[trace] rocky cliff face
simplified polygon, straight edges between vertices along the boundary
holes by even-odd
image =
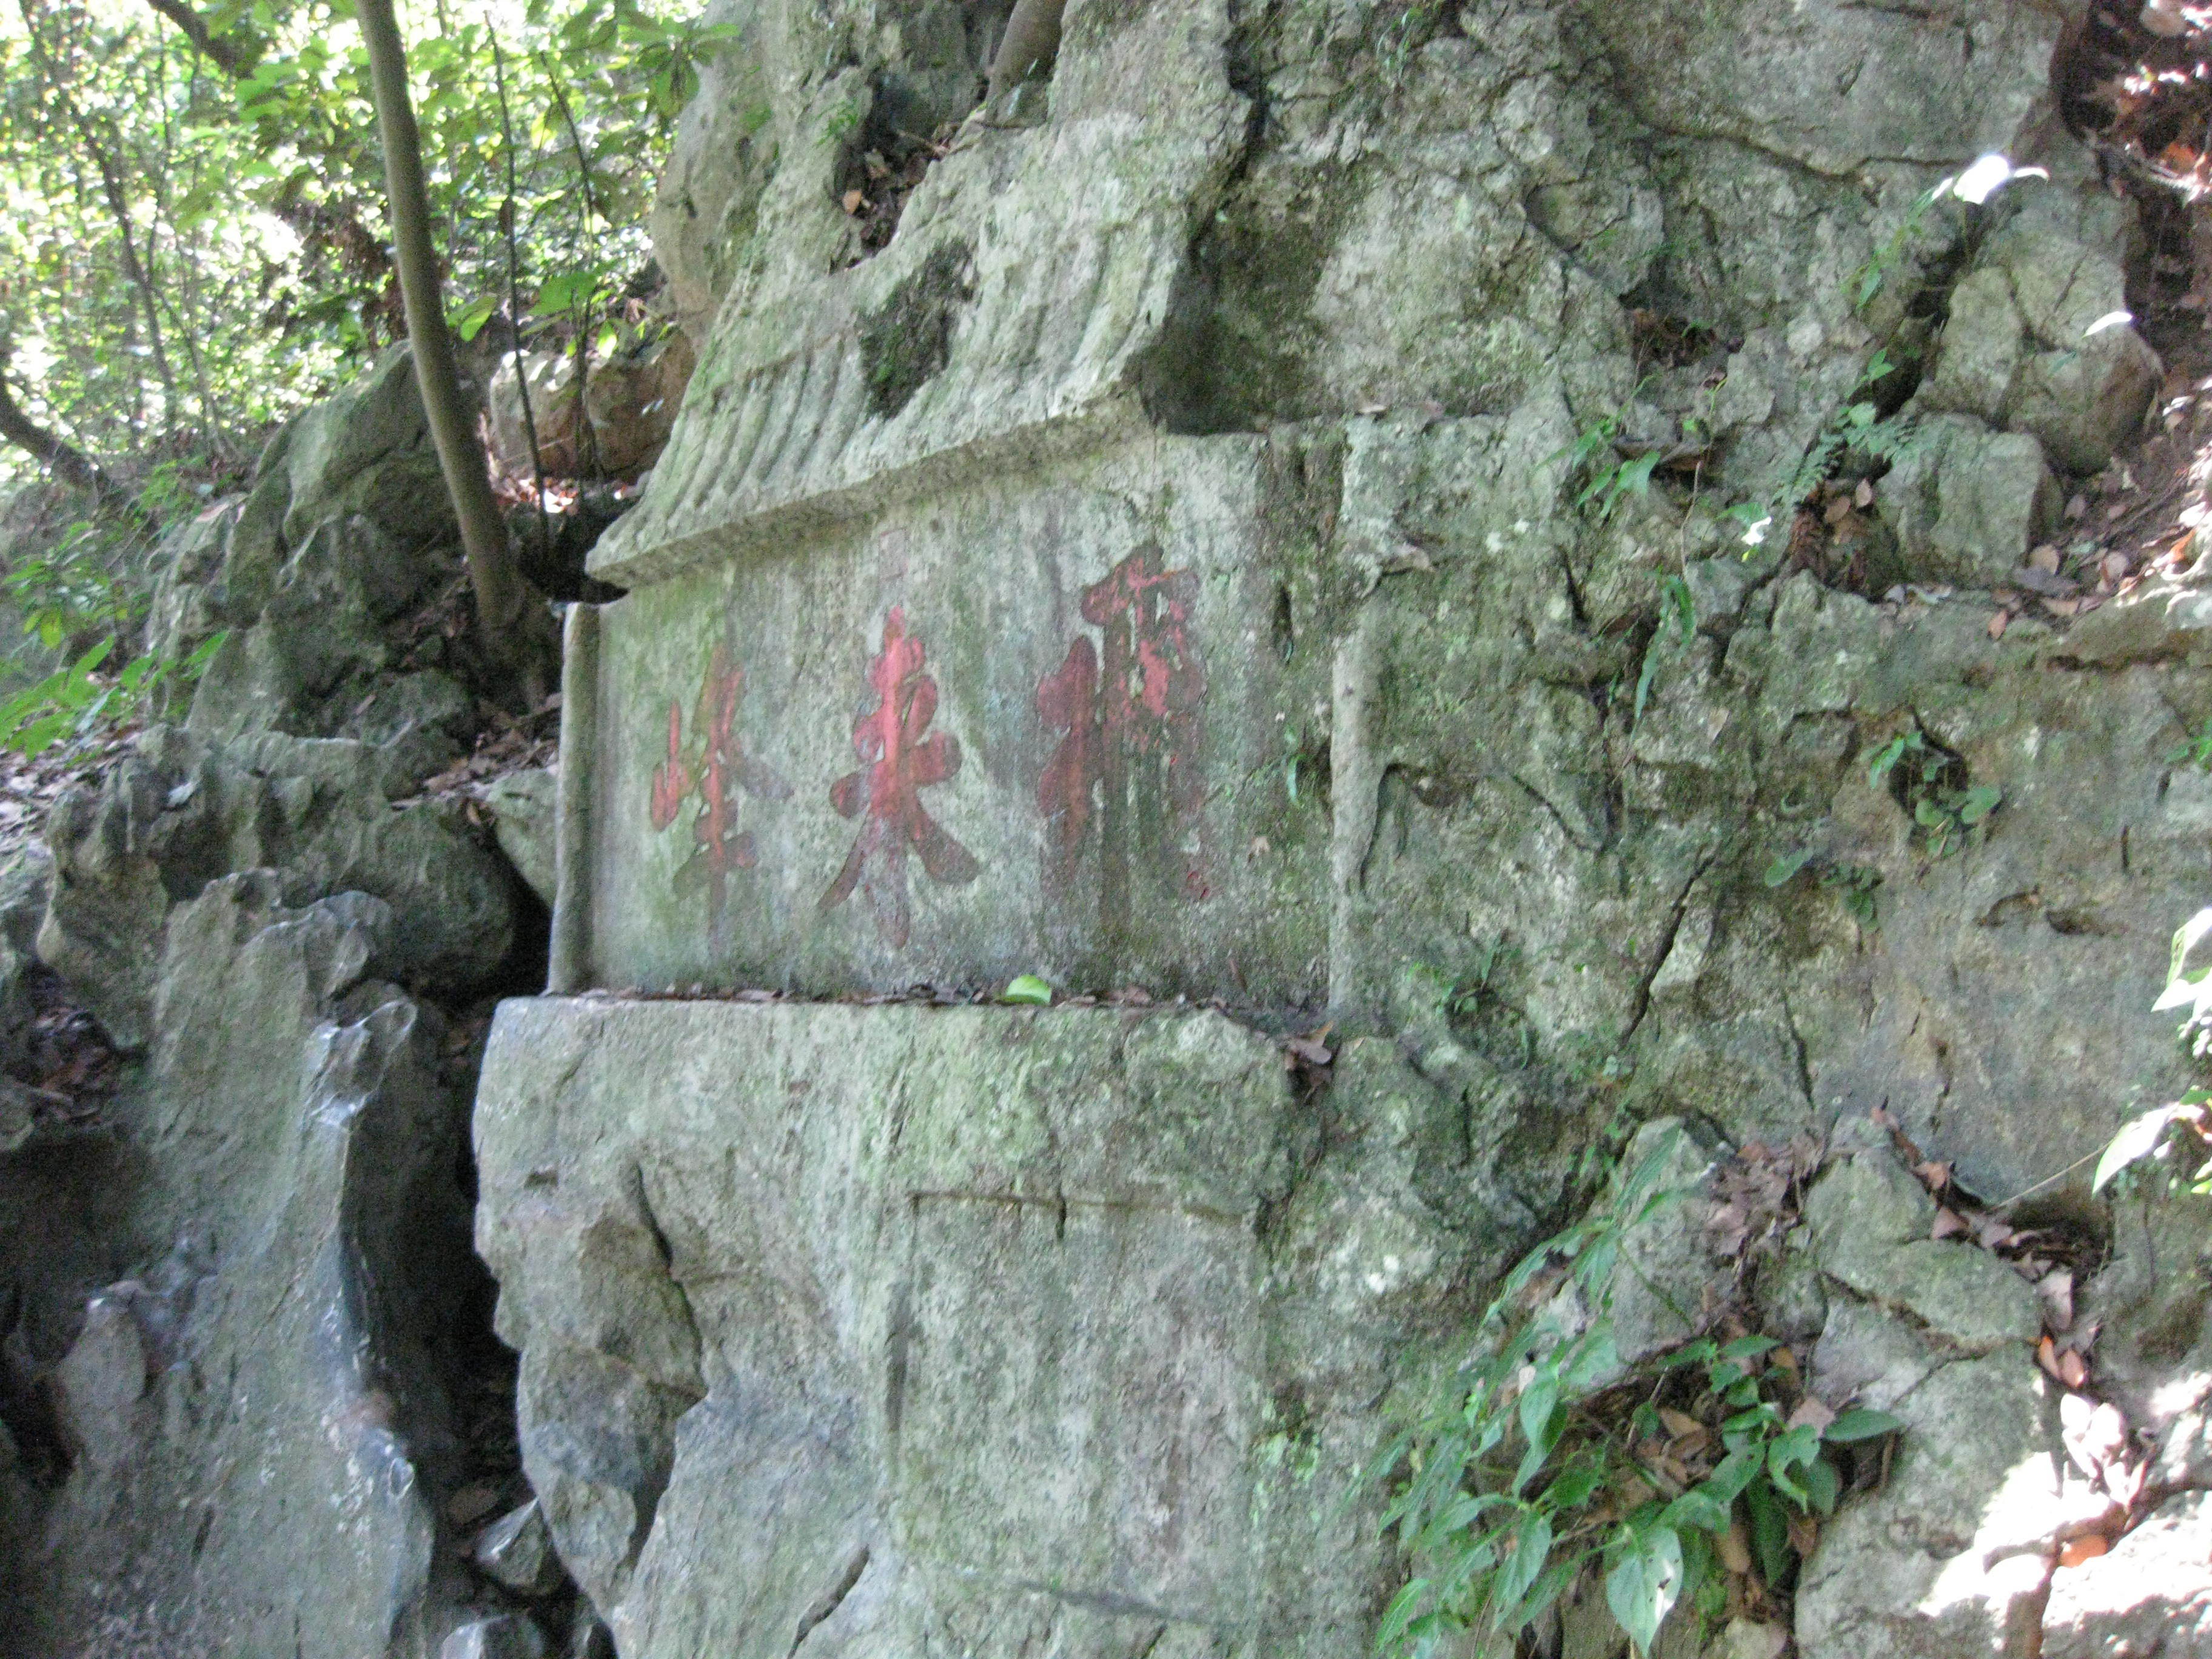
[[[2202,1200],[2089,1194],[2087,1167],[2130,1111],[2190,1081],[2154,1000],[2170,932],[2205,899],[2212,780],[2179,750],[2212,718],[2212,566],[2129,541],[2146,422],[2200,442],[2187,392],[2141,333],[2175,226],[2112,185],[2052,90],[2088,20],[1999,0],[1903,12],[1793,6],[1071,3],[1055,68],[959,131],[1002,7],[760,1],[692,113],[655,222],[701,362],[643,501],[599,546],[596,668],[571,676],[562,908],[581,995],[505,1004],[477,1096],[475,1233],[519,1366],[519,1459],[547,1536],[593,1616],[471,1627],[477,1646],[606,1629],[622,1655],[1357,1654],[1404,1573],[1360,1472],[1468,1344],[1489,1289],[1525,1249],[1607,1194],[1600,1170],[1683,1125],[1713,1193],[1796,1141],[1773,1254],[1747,1279],[1691,1212],[1624,1249],[1621,1352],[1659,1352],[1726,1297],[1785,1341],[1818,1396],[1900,1419],[1893,1465],[1795,1545],[1794,1594],[1669,1624],[1667,1652],[1847,1656],[2204,1650],[2207,1376]],[[371,645],[310,672],[289,591],[337,592],[368,642],[399,608],[348,550],[404,538],[305,463],[294,456],[210,538],[242,629],[189,723],[58,817],[40,951],[149,1066],[122,1153],[150,1173],[124,1267],[151,1260],[234,1188],[347,1249],[264,1225],[176,1261],[195,1290],[179,1360],[102,1365],[149,1328],[130,1296],[95,1304],[57,1385],[77,1458],[44,1512],[49,1577],[128,1560],[190,1640],[258,1653],[287,1564],[224,1484],[248,1434],[287,1512],[362,1516],[328,1651],[414,1650],[519,1600],[461,1566],[440,1395],[365,1380],[287,1326],[295,1301],[394,1377],[436,1377],[451,1217],[415,997],[495,983],[518,890],[445,808],[387,805],[438,761],[358,712]],[[211,982],[250,954],[285,984],[262,1057],[206,1049]],[[185,1381],[227,1357],[273,1381],[203,1420]],[[1626,1639],[1571,1596],[1544,1650],[1610,1655]],[[195,1127],[243,1067],[270,1128]],[[974,1005],[1024,972],[1062,988],[1051,1010]],[[405,1121],[410,1158],[351,1156]],[[197,1543],[161,1504],[223,1518]],[[404,1201],[422,1234],[369,1224]]]

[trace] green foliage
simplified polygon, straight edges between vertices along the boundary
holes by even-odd
[[[1001,994],[1000,1001],[1010,1004],[1036,1006],[1049,1006],[1053,1000],[1053,989],[1048,982],[1039,975],[1024,975],[1012,980]]]
[[[1787,885],[1809,864],[1817,868],[1819,886],[1835,894],[1845,908],[1863,927],[1872,927],[1877,925],[1875,892],[1882,881],[1879,871],[1847,862],[1832,862],[1822,860],[1816,848],[1809,846],[1778,854],[1762,872],[1762,884],[1771,890]]]
[[[1907,253],[1936,202],[1948,194],[1951,180],[1946,179],[1917,196],[1894,231],[1876,246],[1850,279],[1850,296],[1854,310],[1863,312],[1885,287],[1893,273],[1903,264]]]
[[[1869,783],[1878,787],[1895,771],[1904,779],[1899,796],[1911,812],[1929,855],[1941,858],[1979,837],[1989,817],[2002,802],[2002,791],[1990,785],[1960,787],[1954,781],[1961,770],[1955,757],[1931,745],[1917,726],[1893,738],[1877,751],[1869,769]]]
[[[2212,1091],[2200,1088],[2187,1091],[2179,1100],[2133,1116],[2105,1148],[2094,1174],[2092,1193],[2100,1192],[2124,1172],[2154,1157],[2171,1164],[2166,1184],[2199,1196],[2212,1194]]]
[[[1513,1636],[1530,1626],[1587,1571],[1603,1572],[1607,1607],[1641,1652],[1649,1652],[1666,1614],[1712,1577],[1716,1542],[1740,1519],[1770,1583],[1788,1570],[1790,1516],[1832,1510],[1842,1488],[1831,1447],[1894,1431],[1896,1420],[1869,1410],[1784,1414],[1759,1362],[1776,1344],[1762,1336],[1722,1344],[1703,1338],[1624,1373],[1611,1336],[1611,1284],[1627,1229],[1684,1194],[1660,1185],[1674,1148],[1662,1144],[1618,1185],[1612,1201],[1529,1253],[1511,1272],[1483,1316],[1475,1341],[1477,1355],[1370,1468],[1370,1478],[1393,1486],[1384,1520],[1418,1571],[1389,1604],[1377,1633],[1377,1650],[1395,1659],[1425,1658],[1459,1632]],[[1671,1493],[1656,1490],[1631,1447],[1662,1431],[1662,1400],[1692,1397],[1719,1421],[1723,1455],[1708,1476]],[[1589,1312],[1579,1327],[1560,1310],[1576,1300]]]
[[[1903,411],[1883,418],[1876,404],[1857,395],[1896,372],[1885,348],[1877,349],[1862,371],[1852,399],[1826,422],[1790,476],[1764,501],[1736,502],[1721,515],[1739,524],[1747,553],[1766,544],[1778,523],[1785,527],[1797,507],[1851,459],[1868,467],[1893,465],[1910,454],[1921,441],[1914,415]]]
[[[1670,574],[1660,576],[1660,623],[1644,658],[1633,696],[1632,723],[1640,720],[1661,663],[1662,650],[1680,654],[1687,651],[1696,631],[1694,602],[1686,580],[1680,575]]]
[[[2195,737],[2172,750],[2166,757],[2168,765],[2187,764],[2201,769],[2212,769],[2212,720],[2209,720]]]
[[[142,655],[110,677],[98,672],[113,649],[113,639],[103,639],[75,662],[0,702],[0,748],[33,758],[64,739],[89,736],[104,726],[118,726],[140,715],[162,688],[172,680],[187,684],[197,680],[228,635],[218,634],[179,663]]]
[[[2166,1189],[2212,1195],[2212,1091],[2197,1087],[2174,1101],[2134,1115],[2104,1149],[2093,1177],[2093,1193],[2153,1161],[2166,1166],[2160,1175]],[[2198,911],[2173,934],[2167,983],[2153,1006],[2155,1011],[2189,1010],[2177,1034],[2201,1060],[2212,1048],[2212,908]]]
[[[1582,486],[1573,502],[1577,510],[1595,506],[1600,523],[1608,520],[1627,495],[1646,494],[1662,452],[1656,448],[1637,457],[1623,459],[1615,447],[1623,428],[1618,413],[1604,415],[1580,432],[1574,442],[1547,456],[1540,465],[1547,466],[1564,459],[1569,463],[1567,477],[1571,483],[1578,480]]]
[[[88,632],[121,633],[135,626],[145,611],[146,598],[132,568],[134,548],[91,520],[80,520],[70,526],[50,548],[21,556],[0,582],[0,590],[23,614],[23,629],[50,650],[57,650]]]
[[[398,317],[367,66],[349,0],[224,0],[201,13],[232,68],[214,62],[139,0],[33,0],[0,27],[0,345],[9,348],[19,398],[34,418],[97,454],[139,465],[192,454],[235,474],[272,423],[325,392],[395,336]],[[730,27],[701,26],[678,0],[424,0],[402,9],[433,210],[459,332],[474,338],[504,298],[506,155],[491,52],[495,33],[503,46],[516,140],[514,226],[524,270],[525,332],[574,335],[645,320],[623,285],[647,259],[641,220],[701,57],[732,39]]]

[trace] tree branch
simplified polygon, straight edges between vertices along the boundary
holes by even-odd
[[[22,449],[64,483],[89,494],[104,507],[148,526],[146,516],[134,497],[94,459],[65,440],[38,425],[15,399],[6,376],[7,354],[0,350],[0,438]]]
[[[214,34],[204,20],[183,0],[146,0],[155,11],[173,21],[197,49],[218,67],[234,78],[245,75],[248,67],[246,55],[234,42]]]

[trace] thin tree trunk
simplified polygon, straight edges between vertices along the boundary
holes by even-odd
[[[164,428],[173,428],[179,401],[174,375],[167,357],[159,318],[159,297],[138,251],[119,162],[97,136],[93,124],[79,107],[57,61],[48,51],[31,0],[19,0],[19,9],[25,21],[29,46],[48,82],[63,115],[74,125],[101,179],[101,191],[118,228],[124,272],[140,296],[149,334],[149,348],[165,394]]]
[[[471,430],[444,314],[429,229],[429,212],[418,133],[410,100],[405,56],[390,0],[359,0],[357,13],[368,57],[386,176],[390,215],[415,372],[444,477],[459,521],[483,649],[495,665],[532,677],[533,613],[489,483],[484,460]]]

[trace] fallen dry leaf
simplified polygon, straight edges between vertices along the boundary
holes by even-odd
[[[2072,1323],[2074,1309],[2073,1294],[2073,1275],[2070,1270],[2061,1268],[2050,1272],[2037,1282],[2036,1288],[2043,1305],[2045,1325],[2053,1332],[2064,1332]]]
[[[1729,1528],[1716,1541],[1717,1551],[1725,1568],[1730,1574],[1741,1577],[1749,1574],[1752,1565],[1751,1554],[1741,1521],[1732,1517]]]
[[[1792,1514],[1788,1516],[1789,1536],[1791,1547],[1801,1558],[1810,1559],[1817,1547],[1820,1534],[1819,1522],[1814,1516]]]
[[[1970,1230],[1966,1221],[1954,1212],[1947,1207],[1939,1206],[1931,1231],[1931,1237],[1936,1241],[1967,1234]]]
[[[1837,1413],[1813,1395],[1807,1395],[1800,1401],[1789,1417],[1785,1426],[1791,1429],[1808,1425],[1822,1432],[1834,1421]]]
[[[1992,640],[2001,639],[2007,630],[2010,619],[2010,611],[2000,609],[1992,615],[1987,626],[1988,636]]]
[[[2060,1548],[2057,1564],[2061,1568],[2076,1567],[2087,1560],[2107,1554],[2110,1546],[2108,1540],[2101,1534],[2091,1534],[2066,1541]]]
[[[848,215],[857,215],[866,204],[865,194],[861,190],[856,188],[847,191],[842,199],[842,210]]]
[[[2061,559],[2060,551],[2055,544],[2046,543],[2037,546],[2030,553],[2026,562],[2027,568],[2048,574],[2055,574],[2059,570]]]

